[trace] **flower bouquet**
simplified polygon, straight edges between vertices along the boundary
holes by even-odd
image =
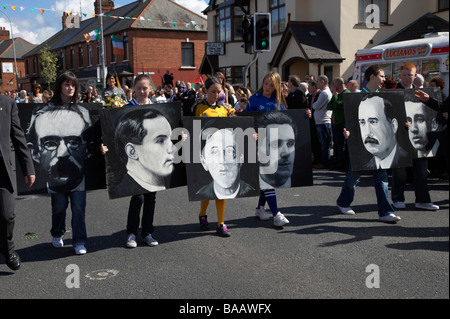
[[[228,117],[232,117],[235,116],[235,112],[236,112],[235,108],[234,108],[229,104],[225,106],[225,107],[227,111],[227,115]]]
[[[117,108],[122,107],[127,104],[128,104],[128,102],[124,100],[121,96],[116,94],[111,94],[113,95],[104,95],[101,102],[104,108],[108,109],[109,108]]]

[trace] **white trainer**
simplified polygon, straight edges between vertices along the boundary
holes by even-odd
[[[426,210],[434,211],[439,210],[439,206],[434,204],[430,202],[431,203],[416,203],[415,206],[416,208]]]
[[[62,235],[61,237],[53,237],[52,240],[52,246],[56,248],[60,248],[64,246],[63,239]]]
[[[76,245],[75,248],[74,246],[75,254],[79,255],[83,255],[87,253],[87,250],[84,245]]]
[[[260,220],[265,221],[270,219],[271,215],[267,214],[264,208],[265,207],[255,208],[255,216],[259,218]]]
[[[342,214],[349,215],[355,215],[355,212],[350,208],[352,207],[343,207],[337,206],[339,210]]]
[[[281,227],[287,224],[289,224],[289,220],[280,212],[278,212],[277,215],[274,216],[274,225],[277,227]]]
[[[392,205],[394,208],[399,209],[405,209],[406,207],[405,203],[401,201],[396,201],[398,202],[394,202]]]
[[[401,218],[392,213],[389,214],[384,216],[379,217],[379,220],[383,222],[391,223],[396,222],[400,220],[401,220]]]
[[[148,234],[144,239],[144,242],[149,246],[154,247],[152,246],[157,246],[159,244],[157,240],[154,239],[151,235],[152,234]]]
[[[136,238],[134,234],[129,234],[127,238],[126,247],[131,248],[136,248],[137,246]]]

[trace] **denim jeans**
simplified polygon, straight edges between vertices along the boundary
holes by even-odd
[[[130,201],[127,222],[127,233],[137,235],[137,231],[139,227],[139,219],[141,208],[143,205],[142,224],[141,222],[142,227],[141,236],[144,238],[149,234],[153,233],[154,229],[153,224],[155,208],[156,196],[156,192],[150,192],[144,194],[132,196]]]
[[[86,195],[86,191],[73,191],[75,192],[59,193],[51,193],[52,217],[52,224],[51,233],[53,237],[59,237],[65,234],[66,229],[66,225],[65,221],[66,217],[66,211],[70,200],[72,214],[72,218],[71,222],[73,245],[85,245],[87,238],[85,219]]]
[[[319,142],[321,151],[321,157],[320,162],[323,166],[328,167],[329,165],[330,151],[332,143],[332,130],[331,123],[328,123],[324,124],[316,124],[316,128]]]
[[[373,170],[372,172],[374,180],[374,184],[376,193],[378,208],[378,215],[381,217],[389,214],[394,212],[394,209],[391,205],[389,201],[388,190],[388,178],[387,174],[385,170]],[[356,186],[360,179],[362,171],[351,171],[351,167],[349,167],[344,183],[342,187],[341,192],[337,200],[337,205],[341,207],[350,207],[350,206],[354,199],[355,191]]]
[[[428,174],[427,170],[428,166],[428,158],[419,158],[413,159],[413,168],[415,199],[415,203],[430,203],[431,200],[428,188],[427,180]],[[404,192],[405,186],[407,179],[407,172],[406,168],[396,168],[392,170],[392,192],[391,196],[394,203],[399,201],[403,202],[405,201]]]

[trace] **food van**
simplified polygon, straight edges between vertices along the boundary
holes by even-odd
[[[361,88],[365,86],[366,82],[364,78],[364,73],[367,68],[372,65],[378,65],[384,69],[386,78],[392,77],[398,83],[401,65],[406,62],[412,62],[416,66],[418,74],[422,74],[427,82],[435,77],[441,77],[445,82],[444,94],[448,94],[449,90],[449,32],[443,32],[435,34],[427,34],[424,38],[379,45],[372,48],[357,51],[355,67],[353,79],[357,81]]]

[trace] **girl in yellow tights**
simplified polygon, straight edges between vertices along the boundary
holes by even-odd
[[[215,78],[210,78],[205,82],[206,94],[204,99],[195,106],[195,116],[220,117],[227,117],[227,111],[225,107],[217,102],[219,99],[223,93],[221,82]],[[216,205],[218,223],[217,232],[218,235],[224,237],[229,237],[230,235],[226,225],[224,224],[225,206],[225,199],[218,199],[214,201]],[[209,228],[206,212],[209,205],[210,200],[201,201],[201,207],[199,216],[200,226],[202,230],[208,230]]]

